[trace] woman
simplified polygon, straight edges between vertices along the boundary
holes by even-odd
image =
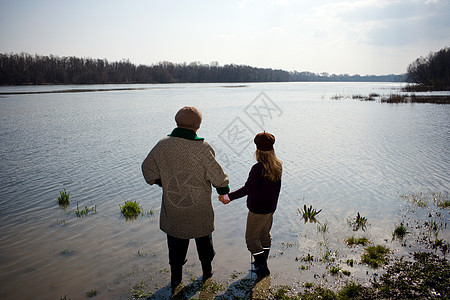
[[[239,189],[223,196],[219,196],[219,200],[226,204],[236,199],[247,196],[247,206],[249,210],[247,219],[246,234],[246,241],[247,247],[254,257],[255,272],[261,276],[266,276],[270,274],[267,264],[267,260],[270,252],[272,238],[270,232],[273,221],[273,215],[276,209],[281,187],[282,167],[282,162],[276,157],[273,145],[275,142],[275,137],[269,133],[264,132],[256,135],[254,141],[257,149],[255,153],[257,162],[252,167],[245,185]]]

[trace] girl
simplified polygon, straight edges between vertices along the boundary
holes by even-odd
[[[276,209],[281,186],[282,168],[282,162],[276,157],[273,146],[275,142],[275,137],[269,133],[264,132],[256,135],[254,142],[257,148],[255,154],[257,162],[252,167],[245,185],[239,189],[224,196],[219,196],[219,200],[226,204],[233,200],[247,196],[247,206],[249,210],[247,220],[246,233],[245,237],[248,250],[251,252],[254,258],[255,272],[261,276],[266,276],[270,274],[267,264],[272,238],[270,232],[273,220],[273,215]]]

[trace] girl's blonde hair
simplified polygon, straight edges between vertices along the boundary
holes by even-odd
[[[282,174],[282,161],[276,157],[274,149],[267,151],[256,150],[255,153],[256,159],[257,161],[262,163],[264,168],[264,177],[265,177],[272,181],[277,181],[281,180]]]

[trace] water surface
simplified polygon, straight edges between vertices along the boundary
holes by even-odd
[[[128,289],[141,280],[152,282],[152,291],[163,289],[169,281],[165,234],[159,230],[160,188],[146,184],[141,174],[140,164],[154,145],[175,127],[174,114],[184,105],[197,105],[203,113],[203,122],[198,134],[213,146],[218,160],[230,176],[232,190],[243,184],[254,161],[252,138],[258,132],[266,130],[276,135],[275,149],[285,168],[278,209],[274,217],[272,258],[270,262],[273,284],[313,281],[312,275],[301,272],[295,258],[311,254],[318,257],[328,250],[342,260],[359,257],[358,250],[346,248],[343,240],[355,233],[346,224],[359,211],[371,224],[365,235],[375,242],[387,244],[401,254],[410,250],[390,241],[393,228],[403,220],[406,204],[401,195],[416,193],[448,192],[450,185],[450,106],[429,104],[386,104],[348,99],[353,95],[399,93],[400,83],[265,83],[261,84],[205,84],[131,85],[137,90],[0,96],[0,295],[2,299],[46,299],[63,297],[82,298],[94,287],[102,297],[129,298]],[[246,277],[250,259],[244,240],[246,209],[244,199],[223,206],[213,193],[216,221],[214,241],[217,254],[214,264],[216,280],[231,284],[235,275]],[[119,206],[129,199],[139,200],[145,211],[154,210],[155,215],[128,222],[120,216]],[[304,203],[323,210],[318,217],[319,222],[328,224],[329,230],[325,237],[317,232],[317,224],[303,223],[297,213]],[[94,90],[105,86],[48,86],[44,87],[1,87],[0,92],[17,91],[52,91],[84,88]],[[186,269],[196,278],[202,274],[193,242],[191,244]],[[66,210],[59,208],[56,199],[63,187],[70,193],[71,204]],[[97,214],[79,218],[74,213],[77,203],[80,208],[97,206]],[[364,277],[367,269],[351,269],[355,279]],[[449,233],[447,228],[441,235],[448,241]],[[107,88],[126,88],[130,86],[107,86]],[[344,96],[341,100],[332,100],[335,95]],[[444,212],[444,220],[448,222],[449,214]]]

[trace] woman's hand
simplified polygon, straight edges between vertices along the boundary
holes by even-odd
[[[219,195],[219,201],[220,201],[224,204],[226,204],[230,203],[231,200],[229,199],[228,194],[226,195]]]

